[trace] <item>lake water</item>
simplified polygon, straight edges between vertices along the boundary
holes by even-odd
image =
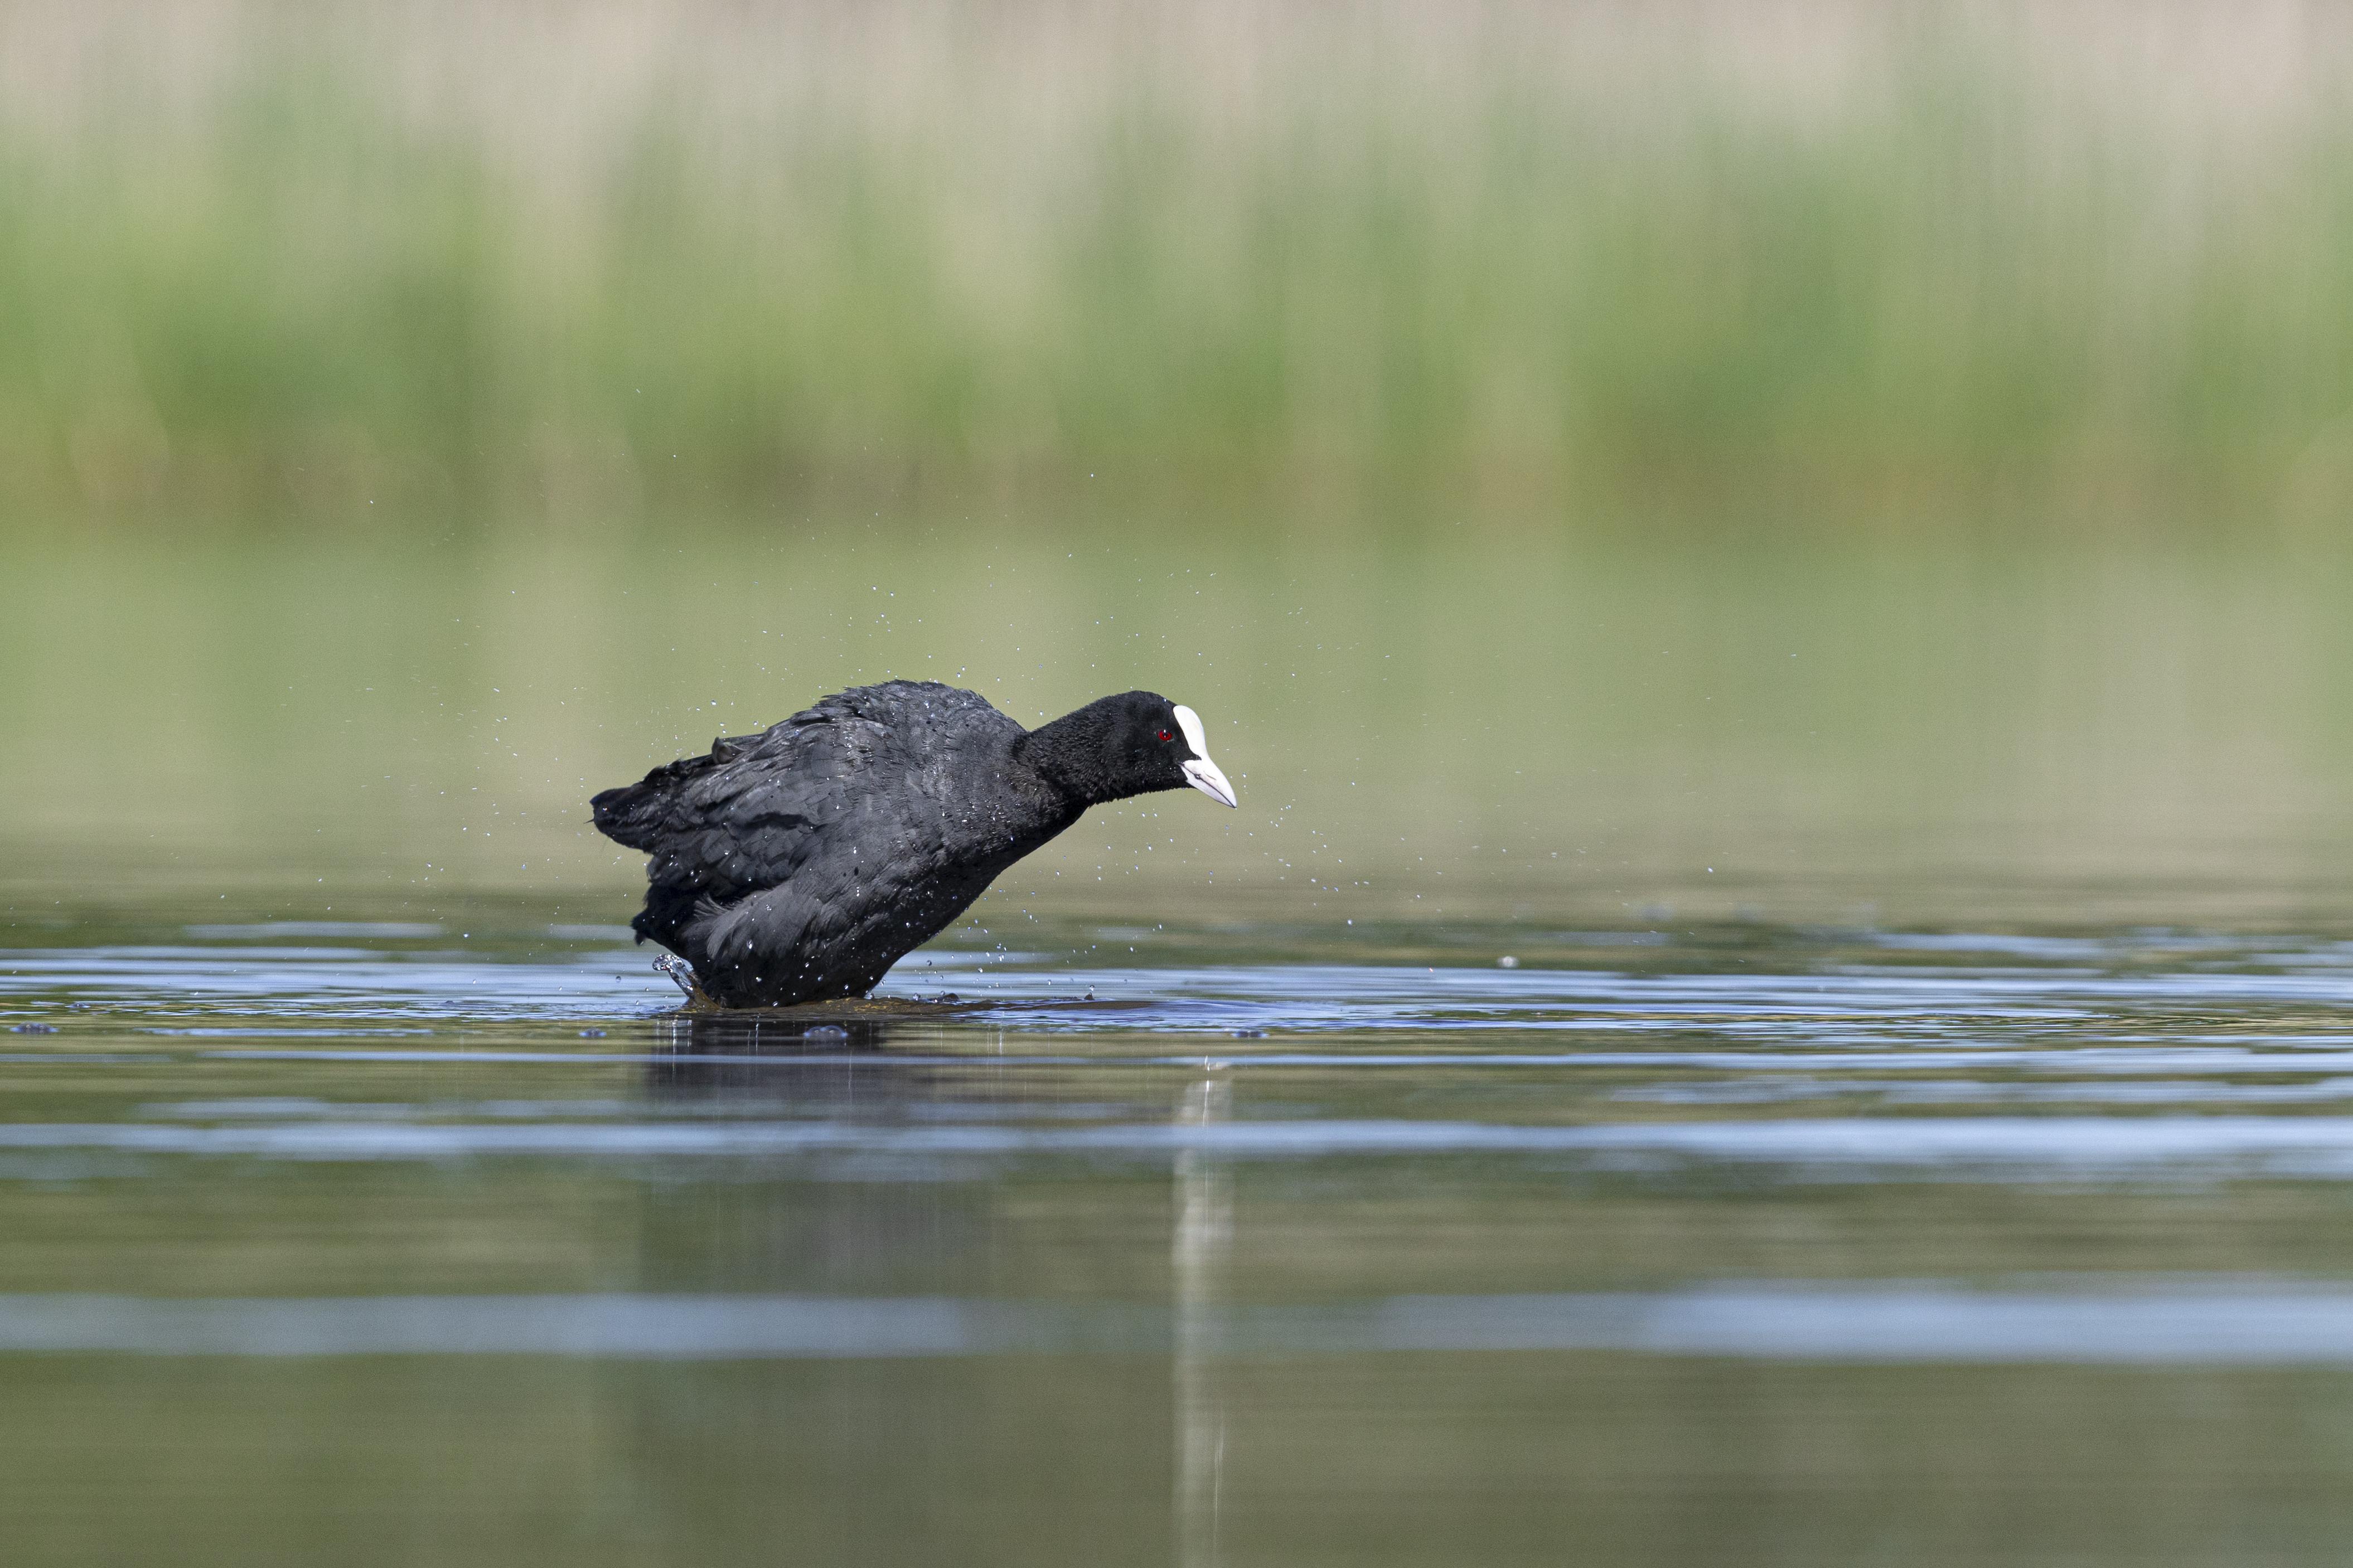
[[[2340,1562],[2353,1524],[2353,900],[2342,821],[2353,650],[2328,573],[2299,565],[2063,562],[2008,580],[1844,566],[1809,577],[1513,549],[1440,570],[1258,571],[1249,596],[1198,595],[1197,650],[1157,573],[1079,570],[984,626],[953,574],[867,585],[838,553],[785,594],[902,593],[908,622],[964,615],[992,655],[1048,626],[1036,709],[1146,679],[1202,708],[1243,810],[1176,796],[1101,815],[1017,872],[868,1003],[758,1020],[689,1017],[626,934],[635,867],[578,826],[584,792],[853,677],[955,672],[885,664],[837,617],[787,660],[749,596],[708,620],[693,570],[609,566],[617,650],[581,629],[600,595],[522,564],[384,565],[333,594],[331,557],[177,571],[168,552],[105,565],[69,553],[10,580],[0,1022],[0,1491],[9,1560],[31,1563],[1985,1563]],[[1073,630],[1077,605],[1144,619],[1150,635]],[[1198,658],[1191,689],[1138,666]]]
[[[0,1497],[25,1561],[1537,1563],[2320,1561],[2353,1539],[2353,939],[2158,928],[2028,936],[1727,923],[1573,930],[1518,919],[1415,929],[1036,922],[1021,951],[967,942],[911,960],[872,1001],[781,1021],[687,1017],[620,931],[537,921],[521,900],[484,900],[463,917],[56,922],[1,962],[7,1104],[0,1132]]]

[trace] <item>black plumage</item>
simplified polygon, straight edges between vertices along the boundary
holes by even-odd
[[[863,994],[902,956],[944,929],[1008,866],[1060,834],[1092,805],[1188,784],[1232,805],[1232,790],[1208,755],[1199,721],[1190,710],[1143,690],[1105,698],[1030,731],[975,693],[929,682],[894,681],[838,692],[757,735],[717,739],[708,754],[670,763],[592,800],[595,825],[610,838],[649,853],[649,891],[633,930],[692,963],[701,990],[724,1006],[777,1005]]]

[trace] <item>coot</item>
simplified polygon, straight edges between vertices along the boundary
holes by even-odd
[[[975,693],[932,682],[894,681],[838,692],[757,735],[716,739],[710,752],[658,767],[640,783],[599,793],[592,801],[595,825],[610,838],[649,854],[648,895],[632,929],[691,963],[702,992],[727,1007],[778,1005],[864,994],[901,957],[944,929],[1008,867],[1071,826],[1090,805],[1189,785],[1232,807],[1235,792],[1207,752],[1205,732],[1194,710],[1145,690],[1106,697],[1030,731]]]

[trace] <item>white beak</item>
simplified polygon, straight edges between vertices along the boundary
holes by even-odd
[[[1237,806],[1238,801],[1232,787],[1220,769],[1205,756],[1186,761],[1182,765],[1184,775],[1192,786],[1229,807]]]
[[[1232,808],[1238,805],[1236,794],[1223,773],[1208,756],[1205,730],[1197,714],[1187,706],[1176,704],[1174,710],[1186,741],[1194,756],[1181,764],[1186,782],[1223,805]]]

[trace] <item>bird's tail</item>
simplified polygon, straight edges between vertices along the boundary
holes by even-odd
[[[653,769],[638,783],[603,791],[591,799],[594,825],[607,836],[631,848],[652,850],[652,839],[663,830],[671,801],[682,787],[698,775],[736,761],[765,737],[754,736],[716,738],[709,754],[681,759]]]
[[[594,826],[606,836],[632,849],[649,850],[665,820],[675,790],[691,775],[712,765],[710,757],[693,757],[654,768],[641,782],[599,792],[591,801]]]

